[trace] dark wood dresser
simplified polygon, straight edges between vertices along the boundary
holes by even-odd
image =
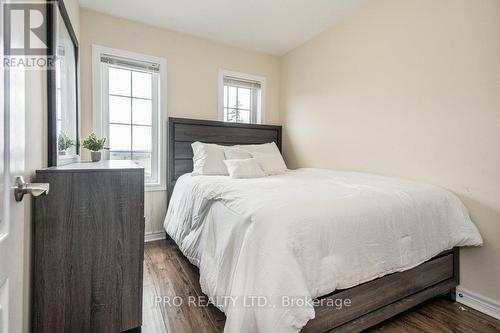
[[[96,163],[78,163],[36,171],[36,181],[50,184],[49,195],[35,198],[35,209],[33,243],[33,292],[32,327],[34,332],[56,333],[61,332],[119,332],[142,326],[142,291],[144,236],[144,169],[129,161],[104,161]]]

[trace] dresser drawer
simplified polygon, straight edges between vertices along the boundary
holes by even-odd
[[[37,181],[51,184],[49,195],[35,199],[35,212],[33,242],[34,257],[33,266],[33,332],[119,332],[141,326],[142,306],[142,277],[144,238],[144,172],[142,168],[89,170],[88,166],[83,170],[57,170],[49,169],[37,171]]]

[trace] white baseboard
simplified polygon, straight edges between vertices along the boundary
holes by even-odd
[[[496,301],[484,296],[468,290],[460,286],[457,286],[456,291],[456,301],[497,319],[500,320],[500,302]]]
[[[145,242],[149,242],[158,240],[162,240],[166,239],[166,232],[164,231],[159,231],[155,232],[152,232],[145,234]]]

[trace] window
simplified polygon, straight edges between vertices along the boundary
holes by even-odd
[[[265,78],[255,76],[246,74],[226,71],[221,70],[219,77],[219,119],[227,122],[248,123],[264,123],[264,114]]]
[[[94,70],[94,93],[97,97],[94,103],[94,130],[107,138],[107,143],[109,150],[107,157],[112,160],[132,160],[145,168],[145,180],[147,187],[151,189],[156,187],[160,190],[164,187],[161,146],[162,146],[160,94],[161,79],[165,65],[163,60],[127,52],[94,47]]]

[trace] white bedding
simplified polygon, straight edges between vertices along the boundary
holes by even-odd
[[[365,174],[314,169],[297,169],[278,176],[250,179],[232,179],[222,176],[192,176],[188,174],[179,178],[170,201],[164,227],[190,261],[200,267],[200,281],[203,292],[214,299],[218,307],[227,314],[225,333],[282,332],[298,332],[314,315],[312,304],[290,304],[290,300],[319,297],[340,289],[348,288],[390,273],[409,269],[454,246],[482,245],[482,240],[465,207],[453,194],[434,186],[397,179]],[[256,306],[255,299],[249,296],[260,296],[261,306]]]

